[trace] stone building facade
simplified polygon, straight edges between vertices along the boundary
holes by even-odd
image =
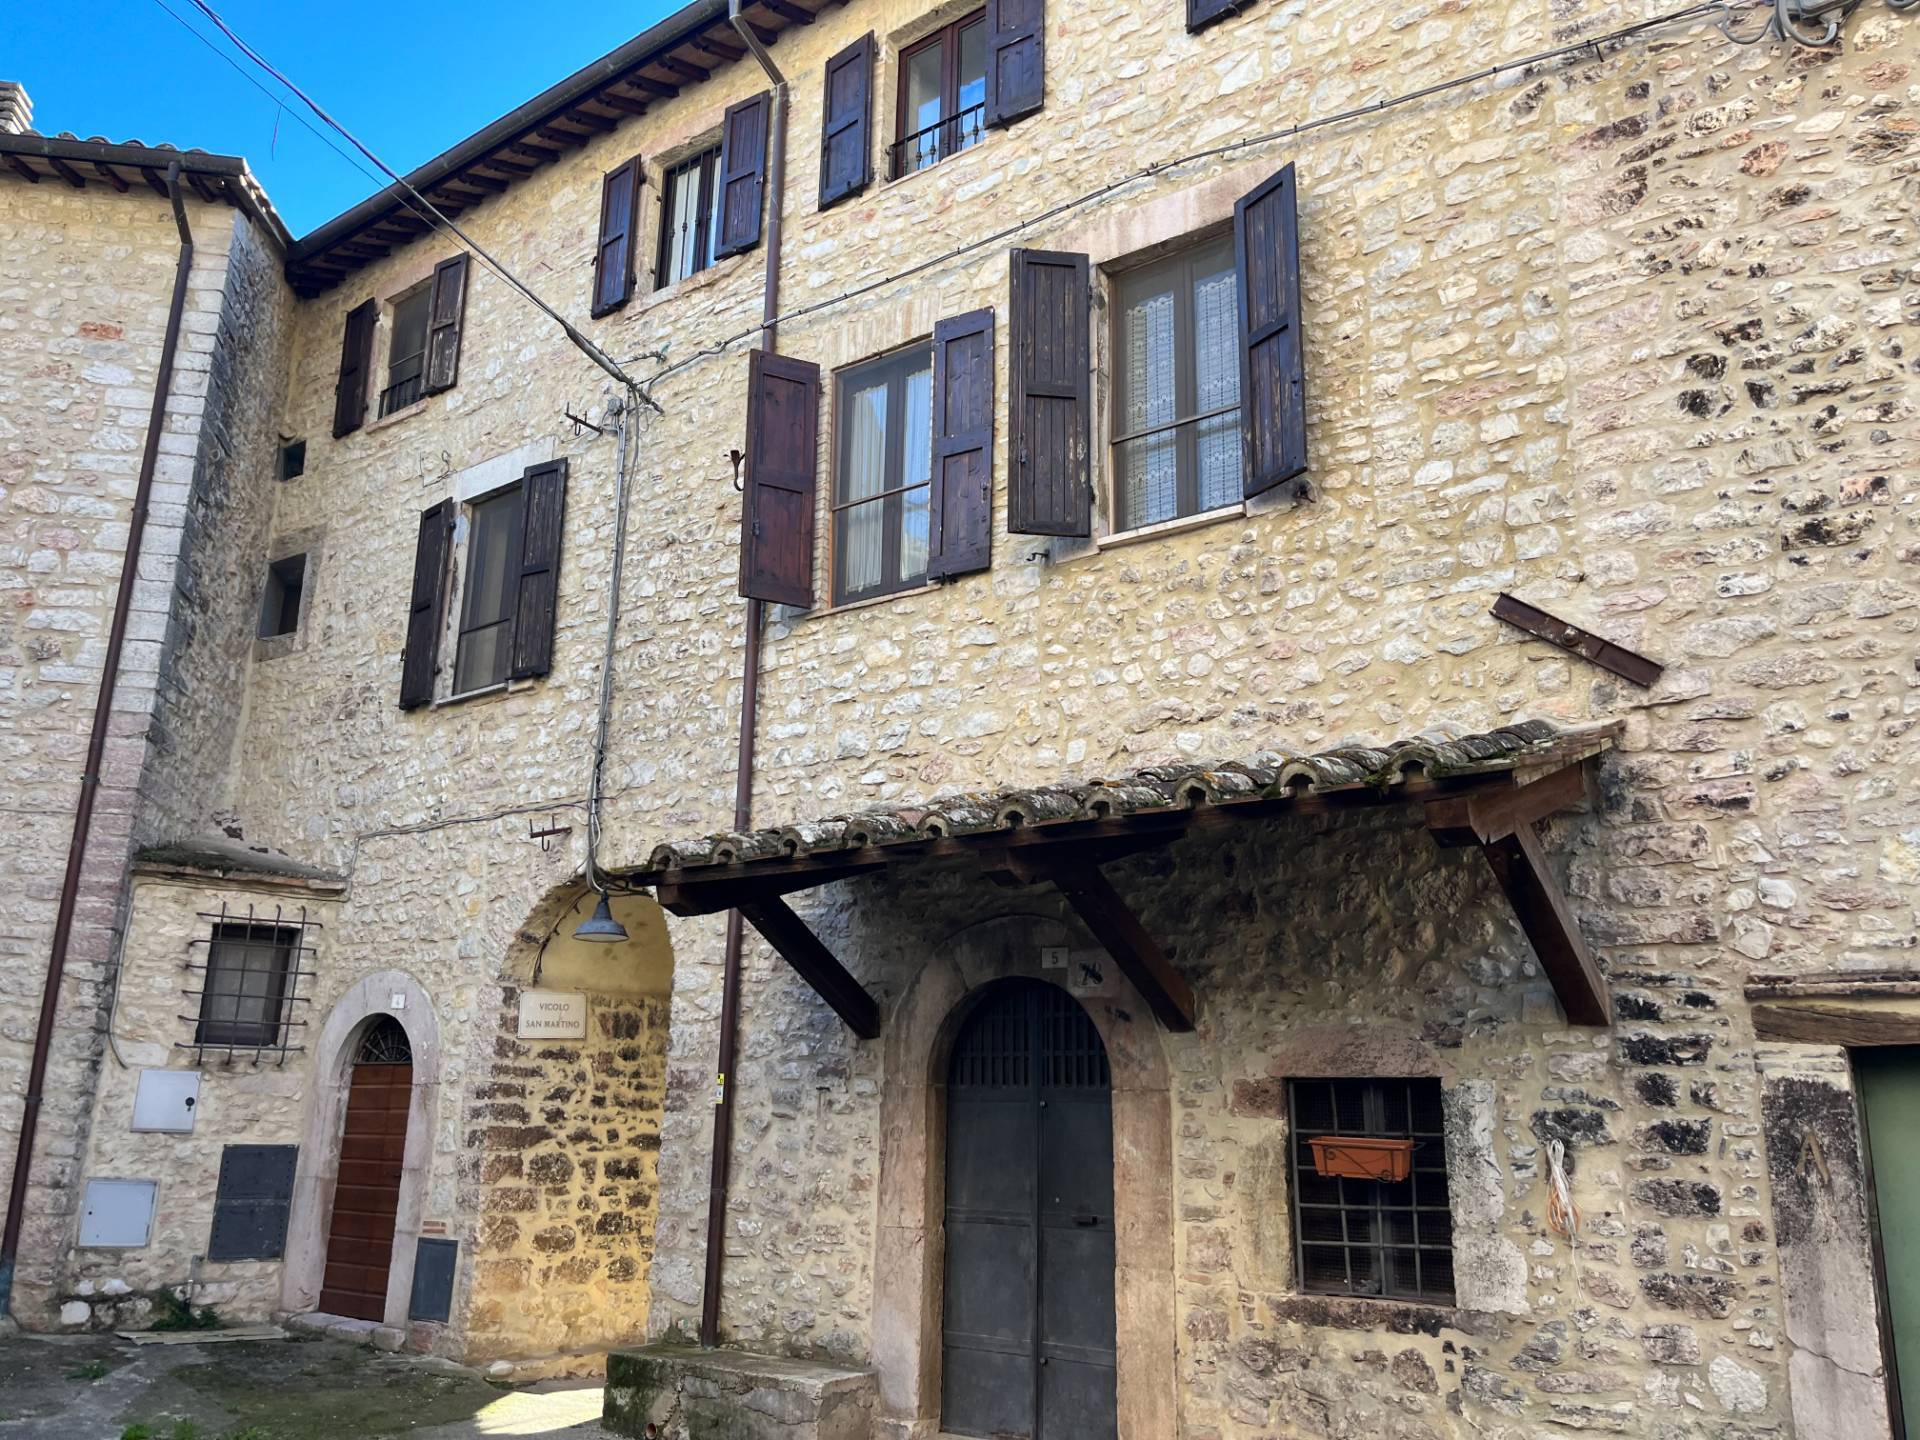
[[[1068,984],[1110,1070],[1116,1433],[1207,1440],[1291,1433],[1531,1438],[1567,1428],[1652,1437],[1895,1435],[1897,1296],[1876,1293],[1872,1194],[1849,1057],[1906,1043],[1920,905],[1915,569],[1915,20],[1868,5],[1830,46],[1735,43],[1705,11],[1616,36],[1652,14],[1595,4],[1309,10],[1262,0],[1194,29],[1179,6],[1043,10],[1044,103],[926,165],[899,158],[915,55],[970,20],[964,5],[747,6],[789,88],[778,247],[778,351],[820,368],[812,495],[811,606],[766,605],[751,824],[805,839],[850,813],[899,827],[1093,776],[1149,788],[1234,756],[1277,785],[1273,816],[1107,859],[1104,874],[1192,992],[1192,1029],[1169,1027],[1058,884],[936,855],[793,895],[796,915],[874,1000],[878,1038],[864,1039],[749,930],[734,1069],[719,1078],[724,921],[627,883],[731,828],[748,609],[738,596],[749,381],[775,232],[694,270],[660,235],[722,137],[770,82],[714,4],[695,4],[615,54],[606,70],[643,77],[575,123],[558,88],[417,173],[469,234],[640,380],[634,401],[477,260],[466,266],[450,385],[408,379],[404,321],[462,247],[365,207],[287,247],[243,349],[271,378],[234,472],[245,518],[207,533],[209,583],[158,648],[180,656],[182,753],[141,806],[115,999],[63,998],[78,1113],[33,1210],[44,1268],[15,1283],[18,1314],[100,1324],[174,1283],[245,1319],[318,1306],[350,1073],[376,1016],[394,1016],[411,1043],[413,1099],[383,1323],[393,1341],[481,1360],[694,1338],[703,1308],[715,1092],[734,1112],[718,1336],[819,1406],[814,1433],[930,1437],[942,1426],[948,1068],[967,1016],[1016,978]],[[1233,233],[1236,202],[1293,165],[1306,402],[1304,483],[1140,526],[1118,498],[1130,277]],[[993,312],[988,564],[846,602],[850,370]],[[1609,1025],[1574,1024],[1495,867],[1435,843],[1419,803],[1287,812],[1273,757],[1498,733],[1592,736],[1584,793],[1546,818],[1536,841],[1607,984]],[[1299,1087],[1338,1079],[1435,1086],[1451,1248],[1452,1294],[1416,1300],[1331,1292],[1302,1267]],[[1016,534],[1014,247],[1085,259],[1091,536]],[[565,488],[549,657],[531,673],[455,694],[485,501],[556,472]],[[304,904],[315,919],[299,1047],[267,1059],[198,1050],[178,992],[217,917]],[[298,1146],[279,1259],[209,1260],[225,1146]],[[659,1347],[614,1369],[617,1422],[680,1434],[729,1386]],[[867,183],[824,207],[829,85],[850,52],[868,55]],[[71,1175],[158,1182],[148,1245],[86,1248]],[[126,1133],[138,1069],[198,1069],[206,1107],[187,1142]],[[12,228],[47,235],[154,202],[0,181]],[[1647,685],[1493,618],[1504,593],[1662,665]],[[610,178],[638,157],[630,297],[597,305]],[[601,806],[588,815],[625,446],[632,450]],[[545,1042],[518,1033],[524,991],[583,996],[585,1038]],[[269,563],[306,556],[298,626],[253,639]],[[420,1241],[455,1245],[446,1309],[414,1318]],[[629,940],[602,948],[571,941],[602,876]],[[1375,103],[1579,40],[1588,48],[1365,114]],[[455,600],[422,611],[421,558],[444,532]],[[399,702],[423,632],[442,645],[421,704]],[[538,120],[559,158],[487,163]],[[39,295],[52,261],[16,246],[11,289]],[[363,414],[338,436],[343,373],[360,354]],[[50,766],[63,744],[21,724],[20,752]],[[305,442],[304,474],[279,481],[279,438]]]

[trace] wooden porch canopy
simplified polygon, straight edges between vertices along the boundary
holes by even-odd
[[[683,917],[736,909],[862,1038],[878,1036],[880,1023],[876,1002],[785,902],[789,894],[906,864],[953,858],[971,861],[1003,884],[1053,883],[1170,1031],[1193,1029],[1193,994],[1160,945],[1100,870],[1105,861],[1172,842],[1187,833],[1294,814],[1325,813],[1385,805],[1415,807],[1437,844],[1481,848],[1572,1024],[1606,1025],[1611,1015],[1608,992],[1534,834],[1533,823],[1584,799],[1586,765],[1611,746],[1617,724],[1564,728],[1536,719],[1481,734],[1424,733],[1381,748],[1345,747],[1307,755],[1269,750],[1235,762],[1154,767],[1112,780],[939,797],[925,806],[874,810],[794,825],[658,846],[631,884],[652,888],[663,908]]]

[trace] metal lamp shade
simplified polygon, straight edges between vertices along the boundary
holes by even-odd
[[[609,899],[605,894],[601,894],[596,908],[592,916],[574,931],[574,939],[599,943],[616,943],[625,941],[629,938],[627,930],[611,913]]]

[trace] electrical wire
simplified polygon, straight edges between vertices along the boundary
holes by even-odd
[[[1140,182],[1189,165],[1242,152],[1396,108],[1518,70],[1524,70],[1616,44],[1650,30],[1711,14],[1723,17],[1718,27],[1731,40],[1730,26],[1736,9],[1768,8],[1788,0],[1758,0],[1752,5],[1736,5],[1730,0],[1702,1],[1575,42],[1495,64],[1394,96],[1281,128],[1218,144],[1147,165],[988,234],[903,269],[780,314],[772,323],[776,326],[807,318],[995,245]],[[663,380],[761,333],[759,324],[728,336],[650,374],[642,384],[648,390]]]
[[[1561,1139],[1555,1138],[1546,1143],[1549,1172],[1548,1222],[1551,1229],[1562,1236],[1571,1238],[1578,1232],[1581,1222],[1581,1213],[1572,1196],[1570,1183],[1565,1168],[1565,1147]]]

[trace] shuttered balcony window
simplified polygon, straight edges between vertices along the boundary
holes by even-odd
[[[380,396],[379,413],[383,417],[416,402],[423,396],[426,374],[431,287],[423,285],[395,302],[392,308],[392,324],[387,385]]]
[[[717,145],[675,165],[667,171],[662,187],[662,221],[656,265],[656,288],[665,288],[703,270],[713,263],[717,225],[715,198],[715,177],[721,150]]]
[[[923,345],[844,372],[839,378],[838,455],[833,506],[836,604],[892,592],[925,582],[928,570],[932,424],[932,353]]]
[[[981,10],[952,23],[902,52],[899,110],[890,174],[896,180],[974,146],[984,137],[986,109],[986,12]]]
[[[468,519],[469,531],[453,689],[457,696],[503,684],[508,679],[512,656],[523,509],[521,485],[516,483],[471,505]]]
[[[1231,239],[1224,238],[1123,275],[1118,282],[1114,326],[1114,422],[1115,530],[1129,530],[1237,504],[1242,496],[1236,266]]]

